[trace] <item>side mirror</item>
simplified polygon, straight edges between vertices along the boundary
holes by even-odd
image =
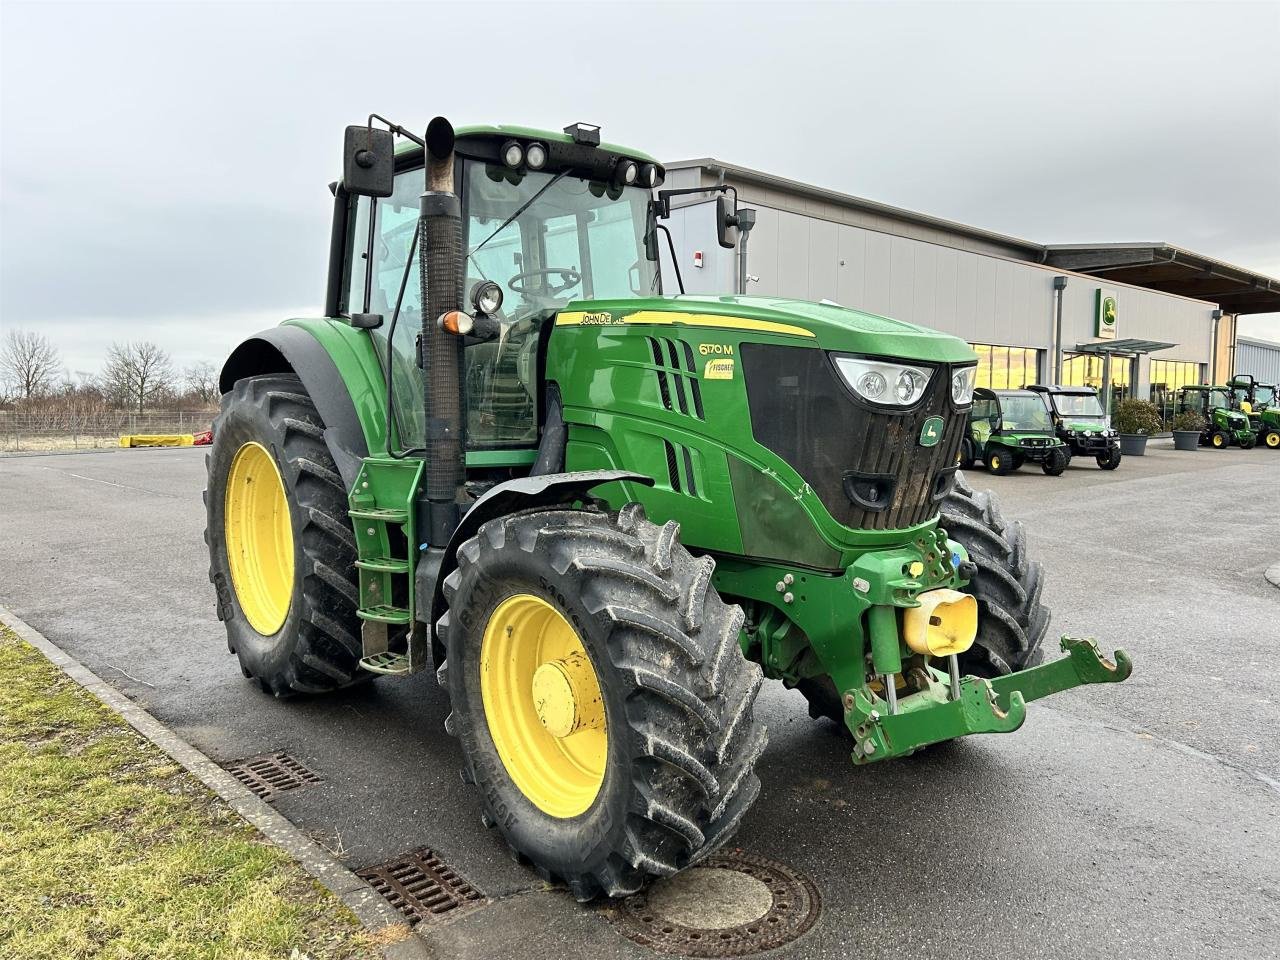
[[[394,165],[394,134],[389,130],[376,129],[365,125],[347,126],[344,139],[344,162],[343,185],[348,194],[378,198],[391,196],[393,191]]]
[[[738,220],[731,208],[729,200],[724,194],[717,197],[716,208],[717,234],[720,247],[732,249],[737,246],[739,238]]]
[[[646,219],[646,226],[643,240],[646,259],[651,262],[657,262],[659,258],[659,251],[657,237],[657,210],[656,201],[651,200],[648,205]]]

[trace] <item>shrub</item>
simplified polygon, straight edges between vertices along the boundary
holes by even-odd
[[[1148,435],[1160,432],[1163,425],[1158,408],[1149,401],[1132,398],[1126,398],[1117,405],[1113,418],[1113,425],[1121,434],[1136,435]]]
[[[1206,424],[1204,417],[1199,413],[1193,410],[1184,410],[1175,417],[1172,422],[1172,429],[1180,431],[1197,432],[1202,432]]]

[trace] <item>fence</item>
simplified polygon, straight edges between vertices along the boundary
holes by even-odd
[[[141,413],[95,407],[78,408],[63,408],[38,411],[0,411],[0,452],[72,449],[115,446],[120,436],[126,434],[171,434],[194,433],[209,429],[216,410],[149,410]]]

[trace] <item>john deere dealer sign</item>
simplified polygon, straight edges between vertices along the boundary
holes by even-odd
[[[1116,338],[1117,320],[1117,300],[1115,291],[1099,287],[1096,292],[1096,329],[1095,336],[1100,339],[1112,340]]]

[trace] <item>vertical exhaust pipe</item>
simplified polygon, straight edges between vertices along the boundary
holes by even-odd
[[[432,547],[445,547],[460,518],[461,489],[465,478],[465,441],[463,411],[462,339],[442,329],[437,321],[446,312],[462,308],[463,267],[460,202],[454,191],[454,130],[449,120],[437,116],[428,125],[425,138],[425,190],[420,199],[419,247],[422,314],[421,362],[425,379],[424,401],[425,423],[425,492],[428,510],[425,538]]]

